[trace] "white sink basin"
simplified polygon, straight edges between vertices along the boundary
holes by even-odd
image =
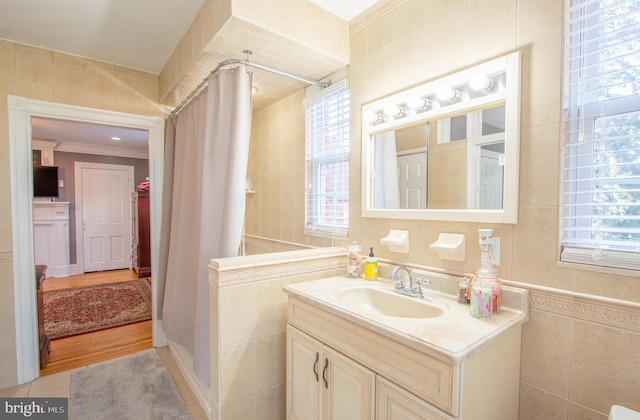
[[[365,285],[361,286],[342,288],[335,291],[335,295],[337,300],[346,307],[353,311],[359,312],[363,311],[392,317],[403,318],[433,318],[442,316],[444,312],[443,308],[435,302],[417,298],[405,296],[394,292],[390,290]]]

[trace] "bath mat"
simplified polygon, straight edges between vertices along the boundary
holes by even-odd
[[[55,339],[134,323],[151,319],[151,285],[146,278],[137,280],[51,291],[44,292],[43,299],[44,321],[45,332],[51,339]]]
[[[192,419],[188,409],[169,373],[156,351],[152,349],[124,357],[103,362],[73,371],[71,375],[71,384],[69,404],[69,420],[183,420]]]

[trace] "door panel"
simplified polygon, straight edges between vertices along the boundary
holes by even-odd
[[[319,342],[291,327],[287,326],[287,371],[287,418],[291,420],[314,420],[319,418],[321,393],[320,389],[321,359],[321,346]]]
[[[327,380],[323,387],[323,420],[340,420],[344,419],[363,420],[374,420],[375,412],[374,404],[375,398],[375,373],[328,347],[323,346],[323,369],[323,378]]]
[[[398,157],[398,171],[400,195],[400,208],[405,209],[425,209],[427,205],[427,153],[415,153]]]
[[[82,208],[84,256],[84,272],[129,268],[131,264],[130,258],[131,252],[131,229],[130,182],[128,169],[110,169],[82,168],[81,172],[82,186]]]

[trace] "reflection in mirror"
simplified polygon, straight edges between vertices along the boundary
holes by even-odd
[[[505,148],[504,140],[505,118],[505,106],[501,105],[482,110],[376,134],[373,139],[374,156],[373,167],[373,209],[503,209],[504,173],[503,169]]]
[[[393,95],[363,106],[363,217],[375,217],[513,223],[517,223],[517,213],[519,146],[519,53],[514,53]],[[473,76],[481,73],[485,75],[485,82],[473,85]]]

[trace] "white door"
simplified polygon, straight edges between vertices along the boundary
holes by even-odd
[[[132,167],[113,165],[99,167],[81,167],[82,203],[83,254],[84,272],[100,271],[127,268],[131,268],[131,197],[132,185],[131,177]]]
[[[483,209],[503,209],[502,199],[503,195],[503,167],[500,162],[501,153],[480,148],[480,161],[478,185],[478,208]]]
[[[427,152],[405,155],[398,156],[398,170],[400,197],[400,209],[427,209]]]

